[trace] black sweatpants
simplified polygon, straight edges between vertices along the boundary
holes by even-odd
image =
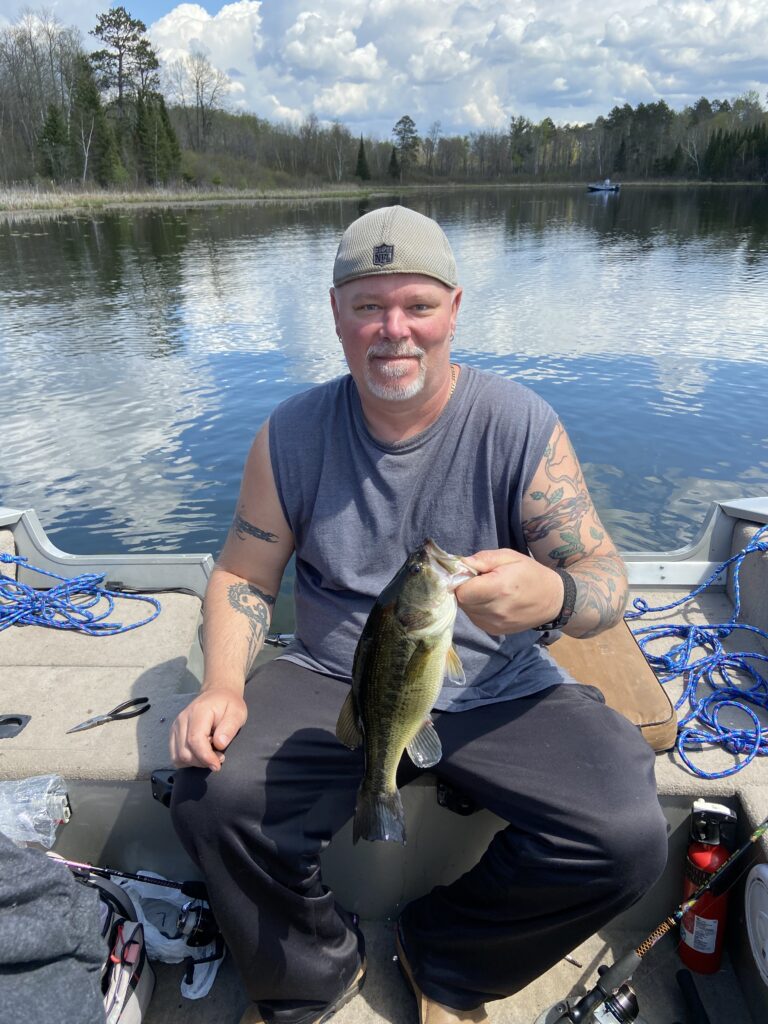
[[[520,990],[642,895],[660,875],[666,859],[666,825],[655,794],[654,755],[636,727],[604,704],[597,689],[566,683],[527,697],[462,712],[433,714],[444,752],[433,772],[510,824],[496,835],[477,865],[449,886],[440,886],[407,906],[400,918],[405,947],[416,980],[427,996],[458,1009],[469,1009]],[[178,834],[207,879],[213,909],[248,992],[266,1020],[302,1024],[343,991],[359,968],[360,940],[349,916],[322,882],[319,855],[352,814],[363,769],[362,752],[351,752],[335,739],[335,724],[349,684],[278,659],[261,667],[245,689],[250,717],[229,748],[220,773],[188,768],[176,774],[171,811]]]

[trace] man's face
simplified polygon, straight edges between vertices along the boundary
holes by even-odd
[[[359,389],[381,399],[396,401],[411,398],[420,393],[434,369],[446,368],[450,358],[450,341],[461,300],[461,289],[451,289],[432,278],[421,275],[394,274],[360,278],[331,290],[331,301],[336,325],[350,371]]]

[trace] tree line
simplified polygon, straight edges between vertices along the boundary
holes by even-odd
[[[172,180],[180,174],[181,154],[178,138],[172,126],[160,84],[159,61],[147,38],[145,25],[119,7],[100,15],[91,33],[103,46],[87,53],[79,31],[63,26],[49,12],[25,13],[17,23],[0,30],[0,179],[10,182],[46,179],[58,182],[95,183],[102,186],[152,184]]]
[[[91,33],[96,47],[88,49],[79,31],[62,25],[49,12],[29,13],[0,31],[0,179],[6,183],[44,181],[130,187],[170,183],[256,188],[350,182],[431,183],[450,182],[579,181],[593,178],[715,180],[768,180],[768,114],[754,91],[732,99],[702,99],[677,112],[664,101],[617,106],[590,124],[557,125],[548,117],[537,124],[523,115],[513,116],[506,127],[449,135],[436,120],[422,133],[408,113],[397,120],[389,140],[355,135],[338,120],[325,125],[312,113],[301,124],[273,123],[254,114],[227,110],[228,78],[199,51],[163,67],[146,34],[146,26],[121,6],[100,15]]]

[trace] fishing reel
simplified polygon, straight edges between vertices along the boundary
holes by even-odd
[[[592,1020],[597,1024],[630,1024],[639,1018],[639,1007],[636,994],[629,984],[625,983],[608,999],[592,1013]]]
[[[632,1024],[636,1022],[642,1024],[636,992],[626,980],[613,991],[607,992],[602,983],[610,969],[604,966],[598,969],[601,980],[585,995],[577,999],[570,999],[562,1001],[540,1015],[534,1024]]]
[[[184,937],[188,947],[201,947],[208,946],[216,940],[219,934],[219,929],[210,908],[197,900],[191,900],[184,903],[179,913],[176,925],[177,937]]]

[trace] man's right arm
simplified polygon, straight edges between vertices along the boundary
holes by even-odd
[[[218,770],[224,758],[223,751],[244,723],[247,713],[243,694],[245,684],[267,635],[284,568],[293,550],[293,537],[283,515],[272,472],[269,450],[267,422],[256,437],[246,463],[236,512],[226,542],[209,581],[203,605],[203,634],[204,676],[200,695],[176,718],[171,735],[171,755],[176,766],[197,766]]]

